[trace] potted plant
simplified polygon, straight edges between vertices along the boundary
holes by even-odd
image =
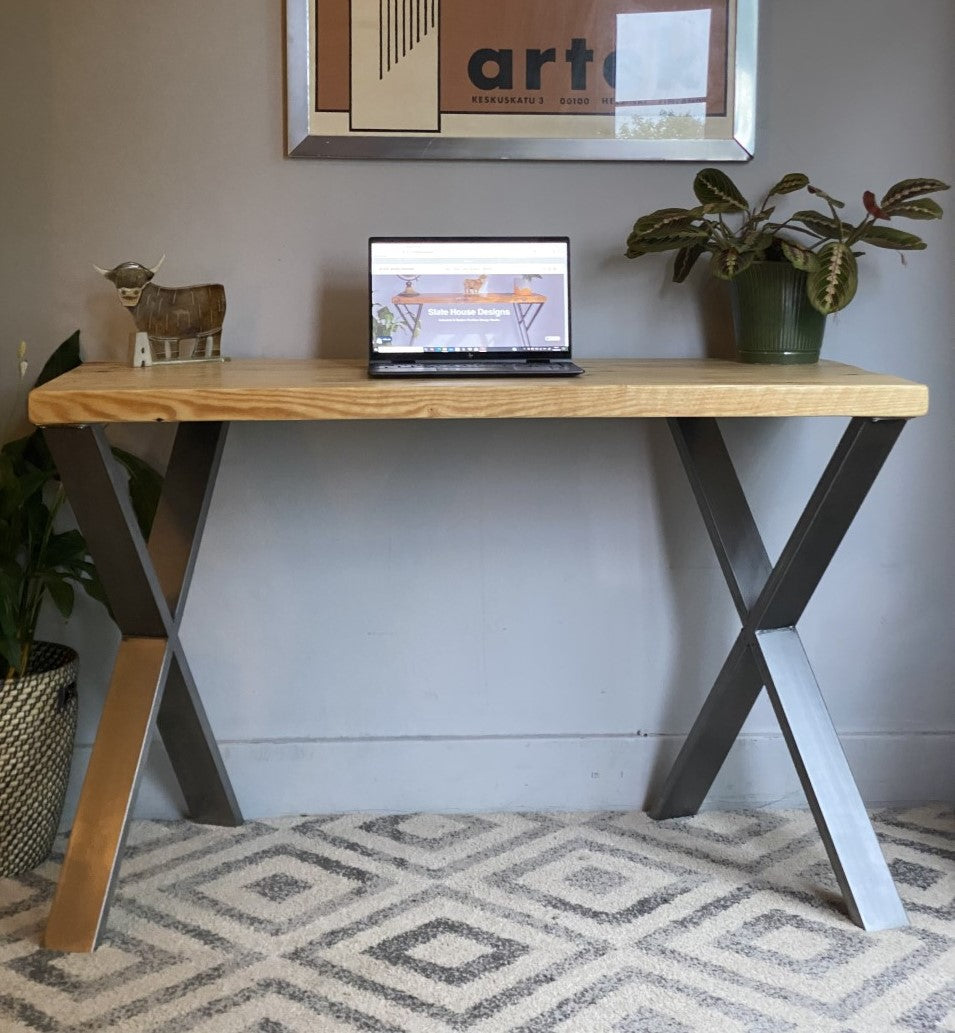
[[[2,427],[4,443],[0,449],[0,876],[14,875],[36,866],[48,856],[60,821],[75,738],[77,655],[68,646],[36,641],[36,628],[43,604],[49,599],[65,618],[72,613],[76,586],[106,605],[105,595],[79,530],[60,527],[65,496],[49,452],[39,430],[7,442],[10,427]],[[129,472],[131,497],[144,533],[148,533],[160,490],[160,476],[142,460],[122,450],[113,451]],[[78,331],[55,351],[37,378],[38,385],[80,364]],[[28,367],[25,345],[21,343],[18,356],[21,395]],[[15,404],[12,420],[21,407]]]
[[[711,274],[732,283],[733,308],[740,359],[753,362],[817,362],[827,315],[845,308],[855,295],[858,281],[858,260],[866,246],[905,251],[924,250],[927,245],[916,235],[884,224],[894,218],[926,220],[942,218],[942,208],[927,195],[950,188],[940,180],[921,178],[903,180],[890,187],[878,202],[872,190],[861,195],[865,213],[855,224],[843,218],[844,203],[811,184],[804,173],[790,173],[777,182],[756,206],[751,205],[724,171],[708,167],[697,174],[692,187],[698,204],[692,208],[663,208],[637,219],[627,240],[627,258],[636,258],[651,253],[676,250],[673,282],[683,282],[700,256],[709,252]],[[804,189],[822,201],[826,210],[799,209],[784,220],[775,220],[776,205],[769,201]]]
[[[515,278],[513,285],[513,293],[516,295],[529,295],[534,293],[533,288],[533,281],[536,279],[542,279],[542,274],[534,273],[525,273]]]

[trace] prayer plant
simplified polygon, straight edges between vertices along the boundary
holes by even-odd
[[[0,449],[0,681],[8,683],[27,670],[42,605],[48,598],[65,618],[71,616],[77,586],[108,607],[107,600],[81,533],[75,529],[59,529],[65,494],[41,431],[35,429],[25,436],[6,442]],[[128,473],[130,497],[142,532],[147,537],[162,486],[160,475],[142,459],[115,447],[112,452]],[[80,364],[78,331],[56,349],[37,378],[36,387]],[[25,343],[18,350],[19,389],[10,420],[18,422],[28,367]]]
[[[653,252],[676,250],[673,281],[682,282],[703,253],[711,253],[710,270],[719,279],[731,280],[757,261],[787,261],[807,274],[807,294],[812,306],[825,315],[844,309],[856,294],[858,279],[857,258],[865,253],[859,247],[868,246],[903,251],[925,250],[927,244],[916,235],[885,224],[895,218],[922,220],[941,219],[944,210],[926,195],[949,189],[948,185],[938,180],[925,178],[904,179],[890,187],[878,202],[874,193],[867,189],[861,197],[865,213],[857,223],[847,221],[841,214],[846,205],[812,184],[804,173],[790,173],[777,182],[756,206],[751,205],[726,173],[716,168],[705,168],[696,175],[692,188],[698,203],[694,208],[663,208],[638,219],[627,241],[627,258],[636,258]],[[774,221],[776,206],[771,199],[805,189],[823,202],[827,211],[800,209],[782,221]]]

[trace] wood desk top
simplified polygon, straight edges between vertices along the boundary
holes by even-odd
[[[162,365],[140,368],[114,363],[88,363],[29,393],[29,418],[37,425],[171,421],[257,421],[365,419],[848,416],[915,417],[928,412],[928,390],[925,385],[828,361],[802,366],[770,366],[711,359],[582,359],[586,374],[572,378],[369,379],[364,360],[237,359],[229,362]]]
[[[452,304],[466,304],[477,305],[491,303],[515,303],[544,304],[548,297],[530,292],[504,294],[500,293],[480,294],[428,294],[408,295],[398,294],[392,297],[392,302],[397,305]]]

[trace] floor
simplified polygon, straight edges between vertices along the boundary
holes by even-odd
[[[61,955],[38,947],[58,868],[57,858],[20,878],[0,880],[0,1030],[243,1033],[448,1033],[689,1033],[955,1031],[955,813],[945,806],[875,812],[872,818],[912,923],[905,929],[865,934],[846,918],[815,826],[806,811],[712,812],[656,824],[641,813],[303,816],[250,823],[235,831],[182,823],[135,821],[104,944],[92,955]]]

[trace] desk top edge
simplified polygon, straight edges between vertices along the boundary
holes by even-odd
[[[29,418],[38,425],[172,421],[488,418],[578,418],[720,416],[829,416],[916,417],[928,412],[928,388],[923,384],[826,360],[807,366],[756,365],[716,359],[579,359],[587,373],[577,378],[532,379],[504,378],[377,380],[368,379],[364,360],[308,359],[236,359],[230,362],[165,365],[139,369],[120,363],[87,363],[29,393]]]

